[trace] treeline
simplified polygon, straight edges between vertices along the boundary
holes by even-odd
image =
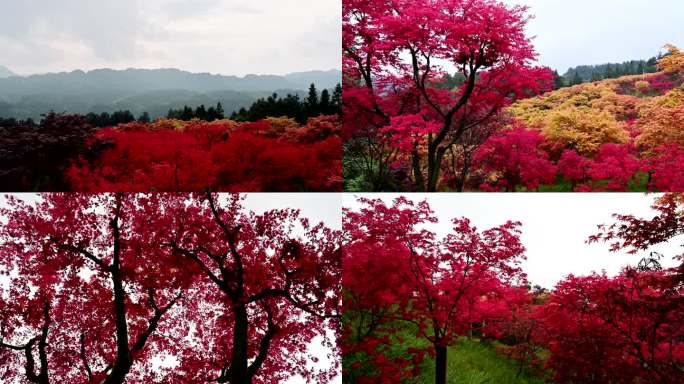
[[[663,55],[658,55],[657,57],[653,57],[648,60],[633,60],[620,63],[609,63],[597,65],[583,65],[571,68],[563,75],[559,77],[557,73],[557,87],[578,85],[587,82],[591,82],[622,77],[622,76],[637,75],[657,72],[657,63]]]
[[[136,121],[146,123],[151,121],[150,115],[145,111],[137,118],[128,110],[120,110],[110,113],[106,112],[98,113],[91,112],[84,115],[80,115],[89,126],[97,128],[115,126],[120,124],[124,124]],[[30,118],[26,119],[6,118],[0,117],[0,129],[6,129],[16,127],[36,127],[41,124]],[[49,121],[55,116],[67,114],[56,114],[53,110],[46,114],[42,115],[41,120],[45,120]]]
[[[284,98],[275,93],[265,98],[259,98],[248,108],[242,108],[237,111],[233,111],[230,116],[231,120],[242,122],[254,122],[269,117],[287,117],[295,119],[299,124],[305,124],[309,118],[324,115],[339,114],[341,102],[342,88],[339,83],[331,93],[326,88],[319,93],[314,84],[311,84],[306,98],[302,99],[296,94],[287,94]],[[223,106],[219,103],[214,107],[206,108],[203,104],[195,108],[188,106],[178,109],[170,109],[167,114],[167,118],[188,121],[194,119],[212,121],[225,118]]]
[[[288,94],[284,97],[280,97],[275,93],[268,97],[258,99],[248,108],[242,108],[238,111],[233,111],[230,116],[231,120],[243,122],[254,122],[269,117],[279,117],[283,116],[295,119],[299,124],[305,124],[309,118],[318,116],[339,114],[341,105],[342,88],[339,82],[332,93],[326,88],[319,93],[314,84],[310,86],[307,98],[301,99],[299,95]],[[150,114],[145,111],[137,117],[129,110],[120,110],[111,113],[107,112],[97,113],[91,112],[83,116],[87,123],[93,127],[107,127],[134,122],[148,123],[152,121]],[[214,106],[208,107],[201,105],[194,108],[186,105],[178,109],[169,109],[166,118],[187,121],[194,119],[206,121],[220,120],[226,117],[223,105],[219,102]],[[32,119],[21,120],[0,117],[0,127],[29,126],[35,126],[38,124]]]
[[[338,114],[341,106],[342,86],[338,84],[331,94],[326,88],[319,93],[314,84],[311,84],[307,97],[302,101],[298,95],[288,94],[284,97],[279,97],[276,93],[266,98],[259,99],[251,105],[248,109],[242,108],[238,111],[231,114],[230,119],[237,121],[257,121],[269,117],[278,117],[285,116],[295,119],[298,123],[303,124],[311,117]]]
[[[143,122],[146,123],[152,121],[148,112],[144,112],[137,118],[128,110],[120,110],[112,113],[104,112],[98,114],[92,112],[85,115],[85,118],[88,123],[94,127],[106,127],[129,123],[135,121]]]
[[[208,109],[203,105],[197,106],[194,110],[190,107],[186,106],[180,109],[175,110],[170,108],[166,118],[187,121],[194,119],[198,119],[208,121],[220,120],[225,118],[223,106],[219,101],[215,107],[209,107]]]

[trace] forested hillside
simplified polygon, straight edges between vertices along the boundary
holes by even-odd
[[[136,116],[146,112],[153,118],[166,116],[169,109],[181,108],[185,105],[215,105],[219,101],[227,113],[248,107],[257,99],[267,97],[274,92],[282,95],[291,94],[305,97],[309,84],[314,83],[321,89],[333,89],[341,78],[340,71],[315,71],[295,73],[282,76],[266,75],[248,75],[243,77],[216,75],[205,73],[193,73],[172,69],[132,69],[122,70],[100,69],[87,72],[78,71],[19,77],[0,78],[0,117],[29,118],[38,119],[43,112],[50,111],[83,114],[128,110]]]
[[[647,60],[633,60],[620,63],[608,63],[596,65],[583,65],[570,68],[562,75],[564,85],[569,86],[578,84],[582,82],[598,81],[599,80],[616,78],[628,75],[638,75],[657,72],[657,62],[662,57],[654,57]]]

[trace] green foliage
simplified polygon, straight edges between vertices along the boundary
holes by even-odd
[[[174,119],[188,121],[196,118],[205,121],[211,121],[224,119],[224,110],[222,105],[219,101],[215,107],[210,107],[207,109],[204,104],[197,107],[194,110],[186,105],[181,109],[175,110],[170,108],[166,117],[169,119]]]
[[[391,170],[388,165],[381,165],[376,161],[372,161],[365,157],[360,152],[361,144],[356,140],[351,139],[344,142],[343,151],[343,191],[348,192],[379,191],[390,191],[405,190],[406,186],[401,182],[402,176],[406,179],[406,173],[402,174],[401,170]]]
[[[269,117],[289,117],[295,119],[298,123],[303,124],[311,117],[323,115],[331,115],[340,113],[340,104],[341,86],[338,91],[339,84],[336,88],[332,97],[327,89],[320,93],[320,97],[314,84],[310,84],[308,95],[303,101],[297,94],[287,94],[284,98],[275,93],[266,98],[261,98],[256,101],[248,108],[242,108],[230,116],[231,120],[240,121],[257,121]]]
[[[497,352],[496,347],[502,345],[497,342],[482,341],[478,339],[462,337],[456,345],[449,347],[447,357],[447,384],[545,384],[550,383],[538,374],[525,369],[518,375],[518,363]],[[391,344],[393,347],[385,356],[389,359],[398,355],[405,354],[409,348],[426,348],[430,346],[426,339],[415,337],[415,329],[410,325],[406,325],[405,331],[394,334]],[[406,381],[401,384],[434,384],[435,364],[432,358],[428,358],[423,362],[421,375],[417,377]],[[359,362],[368,369],[370,362],[365,361],[361,355],[344,356],[343,367],[349,367],[355,362]],[[353,384],[353,370],[349,370],[350,374],[343,379],[344,384]],[[542,352],[539,357],[544,358],[543,354],[547,352]]]

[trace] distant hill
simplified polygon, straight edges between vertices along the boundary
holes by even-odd
[[[575,85],[581,82],[586,82],[617,78],[630,75],[639,75],[649,73],[653,73],[657,71],[656,64],[660,57],[654,57],[648,60],[633,60],[620,63],[608,63],[596,65],[585,65],[569,68],[563,75],[565,85]]]
[[[129,69],[123,70],[99,69],[87,72],[77,71],[18,77],[0,78],[0,117],[33,118],[51,110],[70,113],[107,112],[126,109],[137,115],[147,110],[152,117],[163,116],[171,108],[180,108],[184,105],[214,105],[220,101],[227,113],[249,105],[258,98],[276,92],[282,95],[289,93],[303,94],[312,82],[319,89],[332,88],[341,81],[341,74],[339,70],[302,72],[283,75],[249,75],[242,77],[187,72],[176,69]]]
[[[6,78],[11,76],[15,76],[17,75],[6,67],[1,65],[0,66],[0,78]]]

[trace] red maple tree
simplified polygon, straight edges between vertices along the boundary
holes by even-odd
[[[475,323],[482,324],[501,315],[499,307],[509,286],[525,283],[519,264],[524,258],[524,248],[519,240],[520,223],[510,222],[481,232],[465,218],[453,219],[453,230],[441,239],[426,227],[438,221],[427,202],[415,203],[402,197],[389,206],[380,200],[360,199],[361,209],[345,211],[344,227],[348,241],[345,245],[345,265],[363,266],[373,270],[391,270],[389,281],[383,281],[385,288],[379,283],[363,286],[363,275],[345,272],[343,280],[345,291],[352,297],[351,306],[345,307],[349,328],[359,324],[359,316],[374,315],[376,324],[371,322],[361,335],[352,329],[346,334],[356,338],[350,341],[356,348],[374,356],[383,349],[382,343],[392,339],[387,337],[373,338],[373,333],[382,324],[376,322],[407,321],[418,327],[416,336],[429,341],[435,358],[436,370],[435,383],[446,383],[447,365],[447,347],[455,344],[459,336],[469,333]],[[418,364],[415,360],[412,365],[399,362],[406,373],[409,368],[416,368]],[[381,372],[386,359],[375,358]],[[384,377],[387,383],[396,379]],[[388,328],[383,328],[379,332],[387,332]],[[394,370],[396,376],[403,371]],[[377,279],[382,280],[384,275],[378,275]]]
[[[626,267],[614,278],[601,273],[583,277],[570,276],[558,284],[549,301],[542,309],[543,326],[538,330],[552,354],[546,364],[555,372],[555,379],[560,383],[599,382],[633,383],[636,377],[639,381],[665,384],[680,382],[684,374],[684,286],[684,262],[675,268],[662,268],[659,254],[651,252],[634,267]],[[653,208],[657,213],[654,217],[646,219],[624,214],[615,214],[616,223],[599,226],[599,232],[589,238],[589,242],[608,242],[612,251],[625,250],[633,254],[647,250],[654,245],[671,241],[684,233],[684,215],[681,210],[682,196],[678,194],[667,194],[656,199]],[[674,255],[675,260],[682,260],[682,255]]]
[[[220,195],[154,194],[129,195],[47,194],[34,203],[11,197],[1,212],[6,219],[0,230],[2,241],[0,270],[10,274],[9,292],[0,299],[1,356],[0,373],[5,380],[44,383],[122,383],[126,382],[197,383],[211,381],[237,384],[282,382],[297,374],[310,381],[326,382],[336,375],[338,363],[334,353],[340,301],[340,233],[321,224],[312,225],[294,209],[277,209],[258,214],[243,209],[241,195],[232,195],[225,201]],[[331,349],[330,365],[321,367],[314,363],[320,358],[307,349],[311,342],[319,342]]]
[[[514,101],[551,88],[552,76],[549,70],[529,66],[535,54],[529,39],[525,35],[526,7],[508,6],[494,0],[398,0],[384,1],[350,0],[343,2],[343,68],[345,76],[344,111],[346,136],[352,138],[350,148],[368,159],[364,170],[372,183],[371,189],[381,189],[390,164],[398,160],[410,165],[413,183],[418,190],[434,191],[438,188],[444,157],[459,141],[467,131],[479,129],[498,116],[502,109]],[[450,84],[441,63],[447,68],[455,67],[457,81]]]

